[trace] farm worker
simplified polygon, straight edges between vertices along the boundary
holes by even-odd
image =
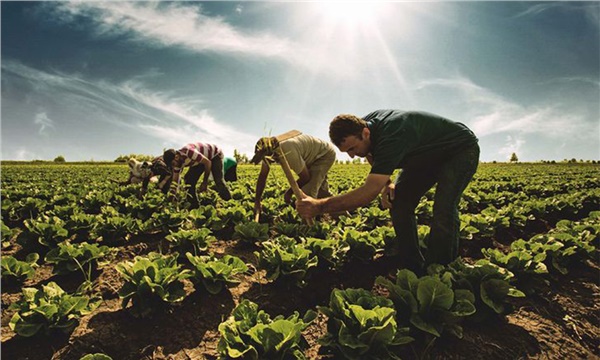
[[[128,160],[129,172],[129,179],[119,184],[124,185],[142,183],[142,189],[140,195],[141,196],[146,193],[149,182],[156,182],[159,188],[165,193],[168,191],[171,179],[171,172],[163,160],[163,155],[156,157],[150,162],[146,161],[139,161],[135,158],[131,158]]]
[[[224,178],[225,180],[230,182],[237,181],[237,161],[232,157],[225,157],[223,161],[224,174]]]
[[[269,156],[269,144],[280,147],[289,165],[290,169],[298,175],[297,183],[304,193],[316,198],[330,196],[327,178],[327,173],[335,161],[335,150],[330,143],[309,135],[300,133],[296,129],[276,137],[264,137],[258,140],[255,147],[255,153],[250,162],[254,164],[262,163],[256,186],[256,193],[254,211],[255,217],[259,216],[262,210],[261,200],[270,168],[269,162],[278,161],[277,156]],[[290,204],[293,192],[290,187],[284,194],[284,201]]]
[[[191,203],[191,208],[198,208],[199,204],[196,192],[196,186],[200,177],[204,172],[204,177],[199,189],[200,192],[205,191],[208,187],[209,174],[212,174],[219,196],[223,199],[227,200],[231,199],[231,194],[224,180],[223,167],[223,162],[224,156],[222,150],[217,146],[213,144],[201,143],[190,143],[178,150],[170,149],[165,150],[163,157],[165,162],[172,171],[172,182],[177,185],[171,184],[171,197],[175,197],[179,183],[180,177],[183,167],[190,166],[184,178],[185,184],[189,185],[188,192],[188,198]]]
[[[424,265],[433,263],[448,264],[458,256],[459,236],[459,220],[458,207],[461,196],[477,169],[479,158],[478,139],[466,125],[429,113],[394,110],[376,110],[362,118],[347,114],[338,115],[330,122],[329,133],[331,140],[339,149],[352,157],[357,156],[366,158],[371,165],[371,170],[362,186],[347,193],[323,199],[305,198],[296,200],[296,207],[302,217],[313,217],[319,214],[350,210],[367,205],[381,193],[383,208],[389,208],[396,235],[396,244],[392,245],[391,254],[396,251],[401,265],[419,271]],[[432,221],[426,256],[421,252],[418,241],[415,210],[422,196],[437,183],[434,200]],[[393,182],[389,178],[397,167],[402,170]]]

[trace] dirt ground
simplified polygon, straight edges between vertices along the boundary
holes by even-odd
[[[30,339],[17,336],[7,327],[12,314],[6,307],[20,298],[21,288],[2,287],[2,334],[1,354],[3,359],[78,359],[85,354],[102,352],[116,359],[217,359],[218,326],[242,299],[250,299],[273,316],[280,314],[288,315],[295,311],[304,312],[319,305],[327,305],[332,288],[372,288],[376,276],[395,274],[395,266],[382,258],[369,264],[349,263],[339,272],[321,271],[302,289],[266,282],[263,272],[251,271],[237,287],[216,295],[194,290],[191,283],[187,283],[188,297],[182,302],[148,319],[136,319],[123,309],[117,293],[123,282],[114,268],[116,263],[157,249],[158,242],[143,242],[134,239],[129,245],[121,248],[110,266],[104,267],[98,275],[97,288],[105,299],[97,310],[85,317],[70,335]],[[600,359],[600,268],[596,260],[570,268],[569,275],[550,275],[548,284],[537,284],[540,288],[536,294],[512,301],[513,312],[503,317],[497,317],[484,323],[465,323],[463,339],[444,337],[424,348],[408,345],[402,359]],[[53,276],[50,265],[39,267],[35,278],[26,282],[25,286],[36,286],[53,280],[67,291],[74,291],[82,280],[82,275]],[[335,358],[320,348],[317,339],[326,333],[326,319],[320,315],[303,333],[311,346],[305,354],[311,359]],[[248,263],[256,263],[253,247],[230,240],[219,240],[211,245],[211,250],[218,254],[230,254],[238,256]]]

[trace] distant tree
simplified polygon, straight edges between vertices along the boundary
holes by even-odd
[[[155,156],[150,155],[138,154],[130,154],[128,155],[120,155],[113,161],[116,162],[123,162],[123,163],[127,162],[130,158],[134,158],[139,161],[149,161],[153,160]]]
[[[233,155],[235,159],[238,164],[247,164],[249,161],[248,157],[246,154],[242,154],[236,149],[234,149],[234,153]]]
[[[513,152],[510,158],[510,162],[513,163],[513,162],[517,162],[519,161],[517,156],[516,153]]]
[[[65,160],[64,156],[60,155],[56,157],[53,161],[59,163],[57,162],[64,163],[65,161]]]

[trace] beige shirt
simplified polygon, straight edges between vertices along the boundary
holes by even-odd
[[[308,168],[319,159],[328,156],[332,156],[335,160],[335,150],[330,143],[312,136],[306,134],[302,134],[295,137],[285,140],[280,143],[280,146],[283,151],[291,169],[298,174],[306,167]]]

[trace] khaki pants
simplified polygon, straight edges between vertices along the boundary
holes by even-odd
[[[330,196],[328,183],[327,180],[327,173],[335,161],[336,156],[334,151],[330,151],[324,156],[318,159],[309,166],[307,167],[310,174],[310,181],[302,187],[302,191],[306,194],[314,198],[320,198]]]

